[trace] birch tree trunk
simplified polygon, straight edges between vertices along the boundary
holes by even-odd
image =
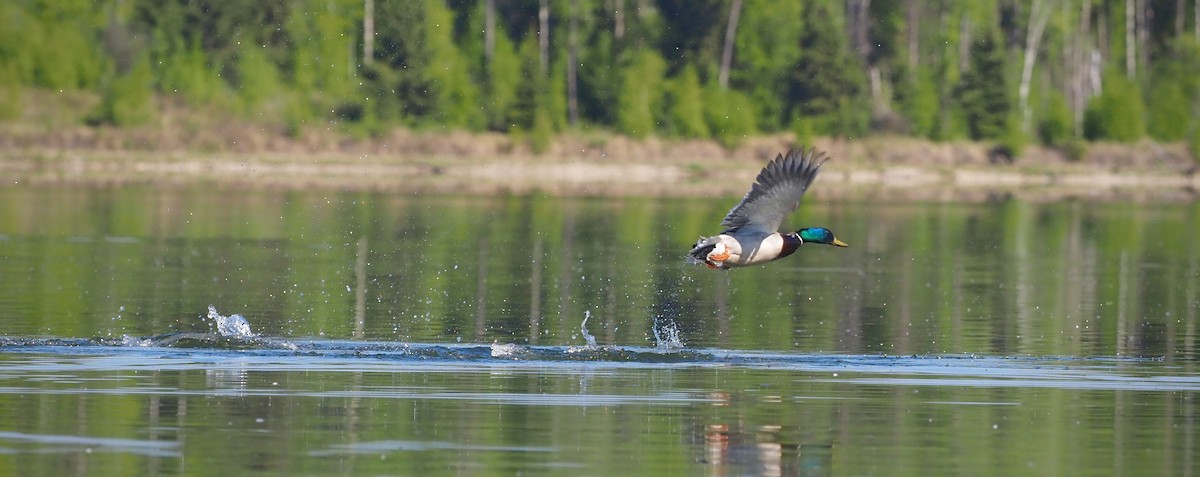
[[[848,32],[854,49],[858,54],[864,65],[869,82],[873,112],[877,114],[883,114],[891,111],[884,93],[884,80],[878,65],[873,62],[871,57],[873,50],[869,37],[870,23],[870,0],[848,0],[847,5],[847,14]]]
[[[1138,50],[1137,60],[1135,65],[1135,69],[1143,68],[1149,64],[1149,50],[1150,52],[1149,29],[1147,20],[1148,14],[1148,10],[1146,0],[1136,0],[1137,11],[1136,16],[1136,31],[1137,41],[1140,46]],[[1142,73],[1149,73],[1148,69]]]
[[[736,32],[740,16],[740,12],[742,5],[742,0],[733,0],[730,10],[726,32],[725,31],[724,45],[718,79],[719,84],[722,89],[728,87],[728,79],[730,71],[734,45],[736,37]]]
[[[371,65],[373,62],[373,43],[375,34],[374,31],[374,0],[364,0],[363,31],[363,65]]]
[[[868,16],[870,4],[870,0],[848,0],[846,4],[847,15],[848,33],[853,47],[860,56],[865,60],[869,58],[871,47],[868,38],[869,21]]]
[[[969,55],[971,39],[971,28],[970,16],[963,12],[960,17],[959,28],[958,57],[958,66],[960,74],[964,72],[969,68]]]
[[[1177,37],[1181,37],[1184,33],[1185,19],[1185,0],[1176,0],[1175,3],[1174,35]]]
[[[613,0],[614,30],[613,32],[615,40],[619,42],[623,39],[625,27],[624,8],[624,0]]]
[[[920,0],[906,0],[906,29],[908,56],[908,66],[911,72],[915,72],[918,66],[919,60],[920,9]]]
[[[1136,63],[1137,59],[1136,54],[1137,47],[1136,42],[1136,5],[1135,7],[1136,0],[1125,0],[1125,54],[1126,70],[1127,78],[1134,79],[1136,72]]]
[[[1042,35],[1053,7],[1052,1],[1034,0],[1030,12],[1030,17],[1027,27],[1021,82],[1019,88],[1019,106],[1021,113],[1021,131],[1027,134],[1030,130],[1031,112],[1028,103],[1032,73],[1036,60]]]
[[[539,57],[541,69],[543,75],[548,71],[549,53],[549,7],[548,0],[540,0],[538,13],[539,25],[538,35],[539,47]]]
[[[1091,70],[1092,61],[1095,50],[1091,42],[1091,1],[1083,1],[1081,5],[1080,16],[1076,33],[1074,37],[1075,58],[1074,63],[1075,73],[1071,87],[1069,100],[1073,118],[1074,132],[1077,137],[1082,135],[1083,114],[1088,100],[1093,90],[1090,88]]]
[[[571,0],[570,7],[571,7],[569,21],[569,43],[567,73],[568,115],[570,125],[574,126],[578,124],[579,117],[577,87],[578,47],[578,30],[579,0]]]
[[[484,17],[485,15],[484,38],[484,49],[485,63],[490,66],[494,54],[495,44],[495,0],[485,0]]]

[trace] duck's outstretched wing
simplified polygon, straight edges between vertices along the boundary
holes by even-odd
[[[792,149],[785,156],[779,155],[762,169],[751,189],[737,205],[731,209],[720,225],[728,232],[746,229],[760,230],[769,233],[777,232],[785,217],[797,208],[802,197],[815,178],[821,166],[829,158],[823,153],[810,148],[807,152],[801,149]]]

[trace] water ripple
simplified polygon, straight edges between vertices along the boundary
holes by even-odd
[[[717,367],[795,373],[800,380],[867,386],[1049,387],[1053,388],[1164,391],[1200,391],[1200,377],[1162,360],[1131,358],[1075,358],[953,355],[917,356],[806,354],[711,349],[663,350],[659,348],[604,346],[531,346],[515,344],[440,344],[319,340],[288,340],[265,337],[237,337],[200,333],[178,333],[137,339],[0,338],[0,376],[91,371],[190,370],[246,372],[251,371],[404,372],[478,372],[482,370],[541,373],[617,372],[624,369],[680,369]]]

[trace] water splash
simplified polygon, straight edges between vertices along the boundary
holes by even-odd
[[[656,319],[652,328],[653,335],[656,343],[655,347],[658,352],[674,352],[682,350],[684,347],[678,327],[673,320],[662,320]]]
[[[584,318],[580,326],[580,330],[585,342],[585,346],[580,347],[574,346],[569,346],[566,353],[573,354],[582,354],[589,355],[598,352],[611,351],[606,347],[602,347],[598,345],[594,336],[590,334],[587,329],[586,325],[591,316],[590,310],[585,310]]]
[[[215,323],[218,333],[224,337],[246,339],[259,337],[257,334],[253,333],[247,320],[239,314],[235,314],[228,316],[223,316],[219,314],[213,305],[209,305],[207,318]]]
[[[585,310],[585,315],[583,320],[581,323],[581,333],[586,343],[586,347],[591,348],[597,348],[598,346],[596,340],[594,336],[590,334],[586,327],[587,322],[590,318],[590,310]]]
[[[131,347],[148,347],[156,345],[153,340],[145,338],[132,336],[124,333],[118,342],[120,346]]]
[[[529,347],[511,343],[503,344],[497,343],[493,343],[490,349],[490,353],[493,358],[508,359],[519,359],[528,356],[532,354]]]

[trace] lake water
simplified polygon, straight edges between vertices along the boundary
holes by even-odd
[[[827,226],[852,247],[805,246],[794,256],[762,267],[724,272],[688,265],[681,258],[699,235],[713,233],[734,199],[453,197],[222,188],[85,188],[8,186],[0,189],[0,475],[826,475],[1200,475],[1200,331],[1200,205],[1000,201],[976,204],[821,201],[818,193],[787,223]]]

